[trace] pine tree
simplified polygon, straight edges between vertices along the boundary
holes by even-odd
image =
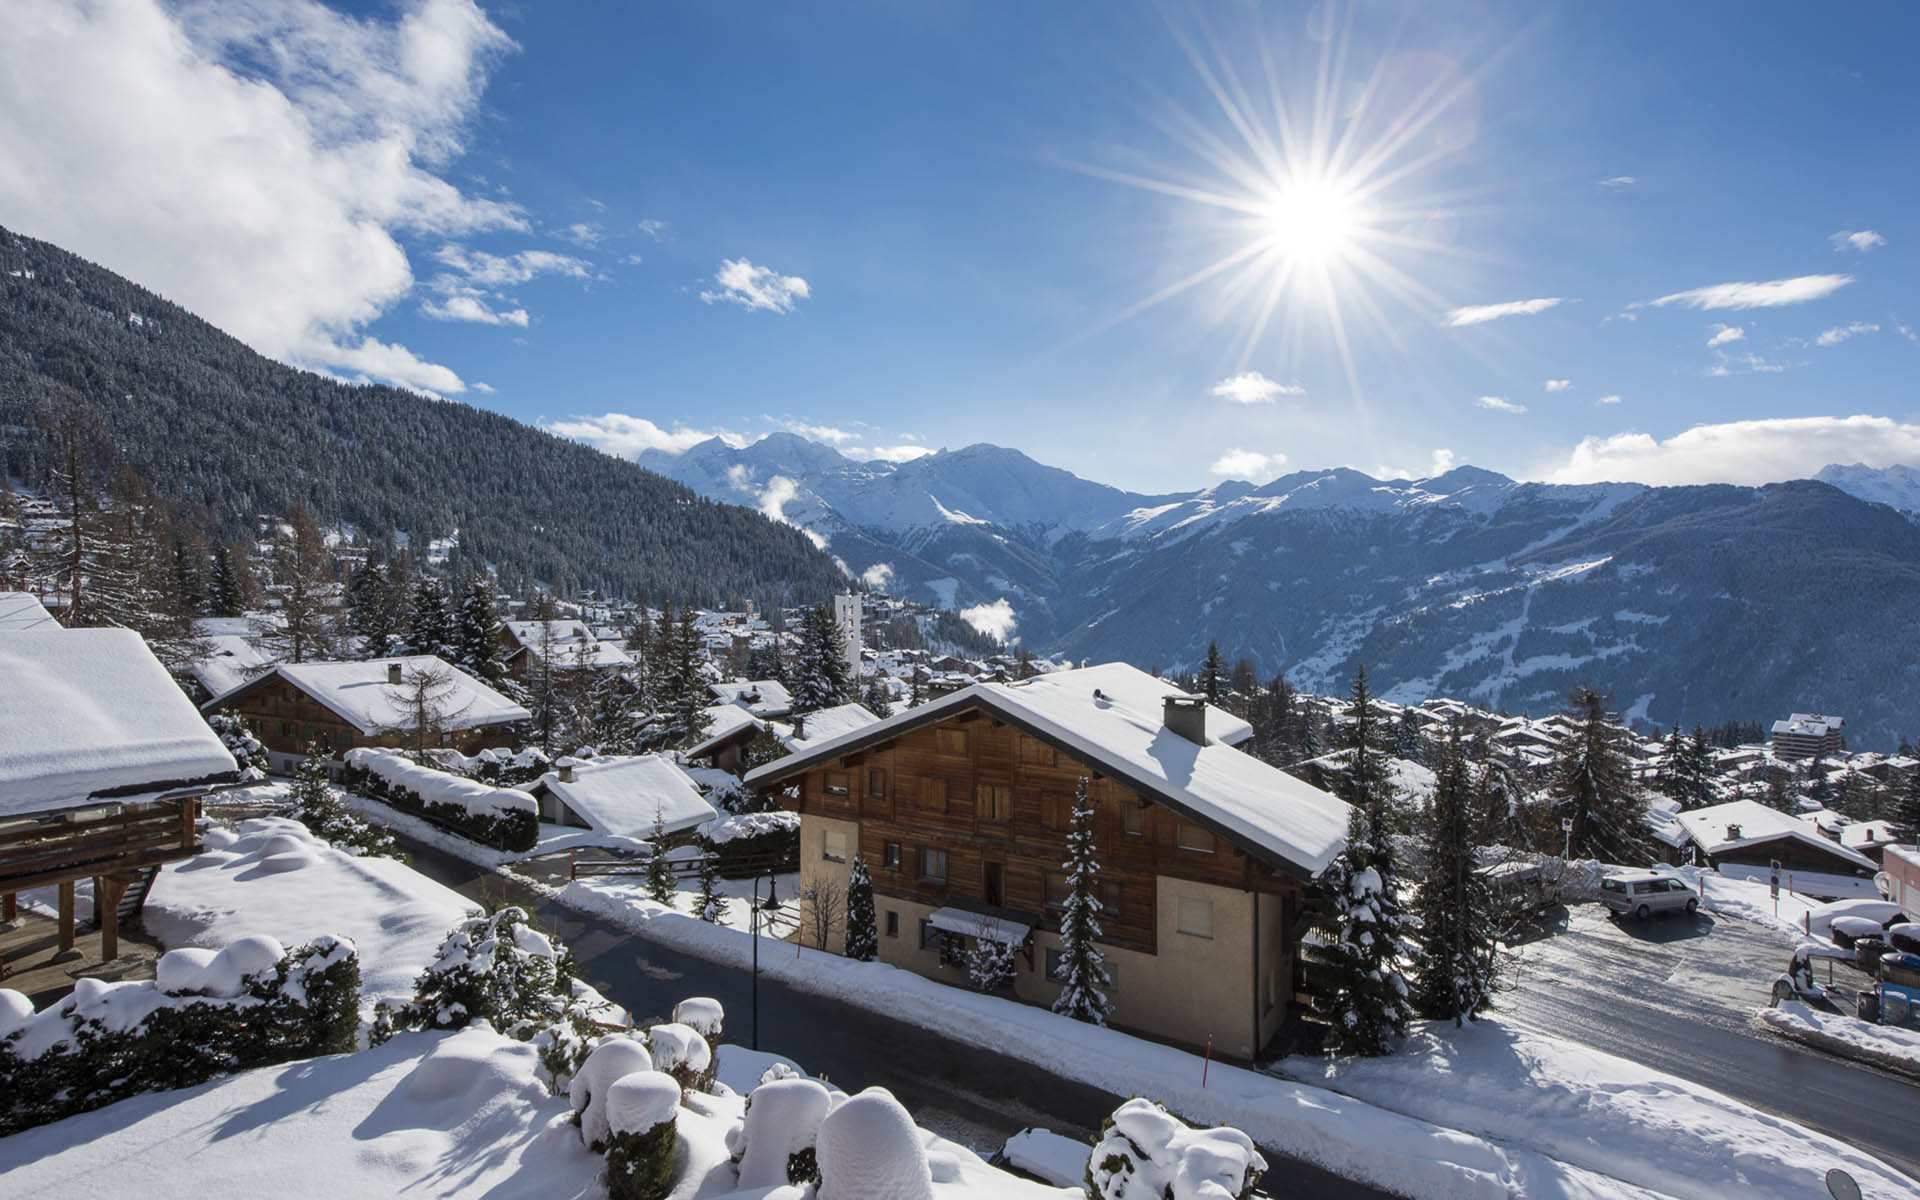
[[[492,588],[484,574],[476,572],[469,579],[453,624],[452,646],[454,664],[489,685],[497,686],[507,678],[507,671],[501,659],[501,623],[495,611]]]
[[[1217,641],[1210,641],[1201,668],[1198,680],[1198,689],[1203,693],[1210,704],[1217,704],[1220,699],[1226,672],[1226,665]]]
[[[279,601],[277,620],[262,626],[263,639],[279,650],[283,658],[295,663],[331,657],[339,630],[339,600],[334,580],[334,564],[316,520],[304,503],[296,499],[288,513],[286,529],[275,539],[271,565],[275,593]]]
[[[856,854],[852,861],[846,901],[845,956],[860,961],[870,961],[877,956],[877,930],[871,878],[863,857]]]
[[[364,657],[377,658],[391,653],[399,634],[396,618],[396,604],[391,581],[383,567],[370,558],[351,574],[346,593],[348,630],[361,639],[361,652]]]
[[[437,580],[422,577],[415,585],[408,625],[407,644],[408,653],[416,655],[434,655],[451,662],[458,656],[454,641],[454,625],[443,588]]]
[[[239,577],[240,568],[236,564],[234,551],[223,544],[213,547],[213,569],[209,584],[208,610],[210,615],[217,617],[238,617],[244,614],[245,592]]]
[[[794,665],[794,676],[791,687],[794,713],[800,715],[847,703],[851,700],[852,689],[847,676],[846,651],[844,638],[830,606],[823,604],[806,610],[802,622],[801,637]]]
[[[674,744],[687,747],[705,736],[710,720],[706,713],[709,696],[702,668],[702,641],[697,628],[694,607],[683,605],[675,639],[675,654],[672,664],[675,692],[674,702],[667,712]]]
[[[1348,756],[1347,769],[1336,778],[1333,790],[1344,801],[1365,811],[1372,842],[1368,849],[1372,861],[1387,877],[1392,875],[1392,834],[1404,826],[1404,817],[1400,811],[1398,791],[1393,780],[1389,753],[1385,749],[1387,729],[1369,688],[1365,668],[1361,664],[1351,685],[1346,722],[1339,727]]]
[[[1566,843],[1570,857],[1596,859],[1609,864],[1638,865],[1650,861],[1645,798],[1634,778],[1624,747],[1625,732],[1606,709],[1606,697],[1579,684],[1570,693],[1569,710],[1576,727],[1564,740],[1556,756],[1551,785],[1552,812],[1573,821]]]
[[[1476,790],[1455,734],[1443,752],[1425,830],[1425,873],[1416,908],[1420,929],[1419,952],[1415,960],[1415,1002],[1422,1017],[1461,1022],[1479,1012],[1490,1002],[1498,969],[1497,916],[1492,891],[1477,868],[1474,833],[1480,817],[1474,809]]]
[[[289,790],[294,817],[321,839],[352,855],[404,858],[391,834],[360,819],[347,809],[329,780],[329,755],[316,745],[310,745]]]
[[[1071,830],[1068,840],[1069,857],[1063,865],[1068,874],[1069,893],[1061,921],[1062,948],[1059,981],[1063,987],[1051,1010],[1095,1025],[1105,1025],[1113,1007],[1105,992],[1113,983],[1103,964],[1103,955],[1095,942],[1102,935],[1098,917],[1102,905],[1097,894],[1099,867],[1095,852],[1094,809],[1088,793],[1088,779],[1083,775],[1077,783]]]
[[[1351,806],[1346,846],[1321,881],[1329,902],[1325,913],[1317,924],[1322,942],[1315,952],[1324,965],[1316,1002],[1330,1029],[1330,1048],[1338,1054],[1380,1055],[1390,1051],[1392,1037],[1403,1035],[1411,1015],[1406,981],[1396,965],[1405,951],[1404,920],[1391,903],[1390,882],[1373,861],[1371,849],[1377,841],[1364,808]]]
[[[893,715],[893,708],[891,695],[884,676],[876,675],[868,684],[862,693],[861,704],[876,716],[883,718]]]
[[[666,837],[662,813],[657,809],[650,842],[650,854],[646,866],[646,891],[649,897],[657,903],[671,906],[674,894],[674,878],[667,854]]]
[[[1902,828],[1909,843],[1920,837],[1920,770],[1913,770],[1908,775],[1904,785],[1899,791],[1892,815],[1893,822]]]
[[[716,855],[709,851],[701,855],[699,863],[696,915],[703,921],[717,924],[723,922],[728,909],[728,901],[721,891]]]

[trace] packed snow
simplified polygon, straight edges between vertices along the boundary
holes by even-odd
[[[1920,1031],[1897,1026],[1870,1024],[1848,1014],[1825,1012],[1796,1001],[1786,1001],[1775,1007],[1756,1010],[1755,1024],[1777,1033],[1847,1057],[1858,1058],[1904,1074],[1920,1076]]]

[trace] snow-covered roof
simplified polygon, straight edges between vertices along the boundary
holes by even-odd
[[[592,630],[585,622],[579,620],[558,619],[547,622],[528,620],[511,620],[503,622],[505,629],[522,646],[537,647],[542,640],[543,625],[550,633],[551,640],[556,646],[564,644],[594,642],[596,638]]]
[[[1162,699],[1173,692],[1164,682],[1125,664],[1113,663],[1040,675],[1019,683],[980,683],[837,738],[811,743],[800,752],[749,773],[748,786],[762,786],[905,729],[936,721],[970,708],[983,708],[1187,815],[1263,860],[1276,861],[1313,877],[1323,872],[1344,845],[1349,808],[1335,797],[1216,739],[1202,746],[1165,727]],[[1208,710],[1208,726],[1215,729],[1214,710]]]
[[[271,671],[218,696],[201,707],[211,713],[225,706],[231,697],[265,679],[279,678],[299,689],[366,735],[412,727],[413,717],[406,704],[405,686],[389,683],[389,666],[398,663],[405,679],[417,671],[445,671],[448,685],[437,696],[443,728],[458,730],[530,720],[532,713],[480,680],[432,654],[383,658],[359,662],[316,662],[276,665]]]
[[[90,798],[109,793],[125,795],[238,772],[235,760],[137,633],[121,629],[57,629],[0,635],[0,773],[0,816],[80,806]]]
[[[563,781],[558,770],[544,773],[531,790],[550,792],[600,833],[642,839],[651,838],[657,813],[667,835],[702,825],[719,814],[702,796],[694,781],[672,761],[658,754],[633,757],[608,758],[590,762],[573,760],[573,780]]]
[[[686,758],[698,758],[710,753],[719,745],[746,728],[765,728],[766,723],[752,714],[746,709],[734,704],[719,704],[704,709],[708,722],[706,734],[699,742],[683,751]]]
[[[60,628],[57,621],[51,616],[36,597],[29,593],[21,592],[0,591],[0,632],[20,632]]]
[[[1868,871],[1876,870],[1875,864],[1863,855],[1823,837],[1802,820],[1753,800],[1738,800],[1680,813],[1676,818],[1692,840],[1710,855],[1719,855],[1745,847],[1785,838],[1802,842]]]
[[[1437,787],[1437,777],[1433,771],[1422,764],[1389,755],[1385,761],[1390,782],[1402,798],[1423,804]],[[1352,749],[1342,749],[1296,765],[1295,770],[1310,766],[1316,766],[1326,773],[1343,775],[1351,769]]]
[[[787,688],[776,680],[718,682],[708,686],[709,690],[724,703],[737,705],[760,717],[779,717],[791,712],[792,698]]]
[[[807,713],[796,721],[800,731],[798,736],[791,732],[792,726],[784,727],[789,731],[781,733],[781,739],[793,752],[804,752],[813,747],[842,737],[878,723],[881,719],[858,703],[848,703]]]
[[[1898,842],[1900,838],[1896,830],[1889,822],[1881,820],[1850,823],[1840,829],[1840,843],[1850,848],[1881,846]]]
[[[556,640],[546,645],[545,658],[554,669],[617,669],[634,665],[634,659],[618,641],[562,641]],[[542,643],[534,642],[512,653],[509,658],[522,654],[534,657],[542,656]]]
[[[1032,930],[1032,926],[1019,922],[955,907],[941,907],[929,914],[928,921],[936,929],[1015,946],[1021,945]]]
[[[1775,721],[1771,728],[1773,735],[1789,734],[1824,737],[1830,732],[1837,732],[1844,728],[1844,718],[1820,714],[1793,713],[1787,719]]]
[[[209,653],[192,663],[191,670],[195,678],[209,695],[223,695],[255,677],[272,664],[252,639],[236,635],[223,634],[207,638]]]

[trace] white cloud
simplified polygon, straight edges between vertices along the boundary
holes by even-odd
[[[1623,175],[1600,180],[1599,186],[1612,190],[1617,190],[1637,184],[1637,177]]]
[[[1710,327],[1711,335],[1706,344],[1710,347],[1717,347],[1737,341],[1744,340],[1746,336],[1744,327],[1716,324]]]
[[[523,284],[542,275],[555,275],[573,278],[588,278],[591,264],[580,258],[544,250],[527,250],[505,256],[471,250],[457,243],[448,243],[438,248],[433,257],[450,271],[434,278],[433,286],[442,290],[465,286],[487,289],[496,289]]]
[[[1676,304],[1701,310],[1742,309],[1790,305],[1824,298],[1854,281],[1850,274],[1821,274],[1761,282],[1732,282],[1691,289],[1635,304],[1629,307],[1662,307]]]
[[[1550,393],[1556,393],[1568,390],[1571,386],[1571,380],[1565,379],[1549,379],[1544,382],[1545,390]]]
[[[1844,231],[1833,234],[1830,238],[1837,253],[1849,250],[1865,252],[1886,244],[1886,239],[1874,230],[1862,230],[1860,231]]]
[[[1246,405],[1274,402],[1281,395],[1297,396],[1305,394],[1305,389],[1297,385],[1282,384],[1268,378],[1258,371],[1248,371],[1229,377],[1210,388],[1210,396]]]
[[[421,312],[430,317],[441,320],[474,322],[493,325],[508,325],[525,328],[529,325],[529,316],[525,309],[496,311],[479,297],[467,294],[456,294],[438,302],[430,301],[422,305]]]
[[[645,219],[637,223],[637,230],[657,242],[662,239],[668,226],[668,221],[654,219]]]
[[[1707,374],[1712,377],[1725,377],[1743,374],[1774,374],[1781,373],[1788,369],[1787,364],[1768,361],[1758,354],[1730,355],[1718,351],[1719,361],[1708,369]]]
[[[842,452],[846,457],[863,461],[871,460],[893,463],[907,462],[934,453],[927,447],[910,443],[890,446],[852,446],[844,448]]]
[[[473,381],[468,385],[474,390],[486,394],[494,394],[496,390],[493,386],[483,382],[477,381]]]
[[[1471,326],[1514,315],[1533,315],[1564,303],[1564,298],[1536,298],[1532,299],[1457,308],[1446,314],[1445,323],[1450,326]]]
[[[659,450],[675,454],[717,436],[732,445],[744,445],[744,439],[723,431],[700,431],[677,425],[670,431],[663,429],[647,419],[619,413],[608,413],[598,416],[577,416],[566,421],[541,422],[541,427],[558,436],[579,440],[617,457],[632,458],[647,450]]]
[[[977,605],[960,610],[959,616],[977,631],[994,639],[1004,645],[1008,642],[1017,624],[1016,614],[1008,600],[1003,597],[988,604]]]
[[[778,422],[788,430],[814,440],[838,445],[859,440],[860,434],[830,426],[814,425],[792,420]]]
[[[739,304],[750,311],[760,309],[783,313],[792,312],[796,300],[810,298],[810,287],[805,279],[795,276],[783,276],[768,268],[756,266],[746,259],[725,260],[713,278],[718,290],[704,290],[699,293],[702,300],[710,304],[721,301]]]
[[[1844,326],[1830,328],[1819,334],[1815,340],[1819,346],[1828,347],[1839,344],[1855,336],[1880,332],[1879,324],[1856,321]]]
[[[598,245],[605,238],[604,230],[599,224],[590,222],[577,222],[557,231],[556,236],[580,246],[590,248]]]
[[[467,195],[434,172],[457,156],[491,67],[514,43],[469,0],[419,0],[393,21],[346,16],[310,0],[273,4],[164,6],[156,0],[80,5],[64,0],[12,0],[0,52],[0,205],[9,223],[119,271],[184,305],[273,358],[445,394],[466,390],[456,372],[364,335],[365,327],[403,299],[415,280],[396,233],[445,237],[528,226],[523,212],[512,204]]]
[[[1595,403],[1598,405],[1608,406],[1619,405],[1622,401],[1622,397],[1618,394],[1608,394],[1598,398]]]
[[[1237,448],[1226,450],[1209,468],[1213,474],[1229,478],[1256,479],[1270,477],[1278,472],[1287,460],[1283,453],[1269,454]]]
[[[1425,477],[1432,478],[1446,474],[1459,464],[1459,458],[1449,448],[1437,448],[1434,452]]]
[[[758,509],[770,520],[797,528],[819,549],[825,550],[828,542],[823,536],[790,520],[784,512],[785,505],[798,495],[798,487],[794,480],[783,475],[776,475],[769,479],[767,487],[758,497]]]
[[[1877,468],[1901,464],[1920,465],[1920,425],[1901,424],[1884,417],[1858,415],[1846,417],[1776,418],[1697,426],[1662,442],[1642,432],[1587,438],[1571,451],[1567,461],[1543,473],[1549,482],[1574,483],[1622,480],[1661,485],[1720,483],[1753,485],[1811,476],[1830,463],[1860,463]]]
[[[631,253],[624,256],[621,260],[624,264],[632,266],[639,266],[643,264],[644,260],[643,256],[637,253]]]
[[[1527,412],[1526,406],[1502,396],[1482,395],[1475,401],[1480,408],[1515,414]]]
[[[860,576],[861,581],[870,589],[876,591],[885,591],[892,584],[895,574],[890,564],[881,561],[870,566]]]

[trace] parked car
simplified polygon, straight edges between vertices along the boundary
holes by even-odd
[[[1830,937],[1834,944],[1843,948],[1853,947],[1862,939],[1883,937],[1887,927],[1871,917],[1859,916],[1840,916],[1832,919],[1829,924]]]
[[[1615,915],[1622,916],[1630,914],[1639,919],[1645,919],[1658,912],[1681,911],[1691,915],[1698,908],[1698,897],[1684,881],[1671,876],[1651,871],[1619,873],[1605,877],[1600,884],[1600,901]]]
[[[1920,923],[1903,923],[1892,924],[1885,935],[1894,948],[1908,955],[1920,955]]]
[[[1536,863],[1513,860],[1482,869],[1480,873],[1492,893],[1501,925],[1508,928],[1517,925],[1560,903],[1561,895],[1557,874]]]

